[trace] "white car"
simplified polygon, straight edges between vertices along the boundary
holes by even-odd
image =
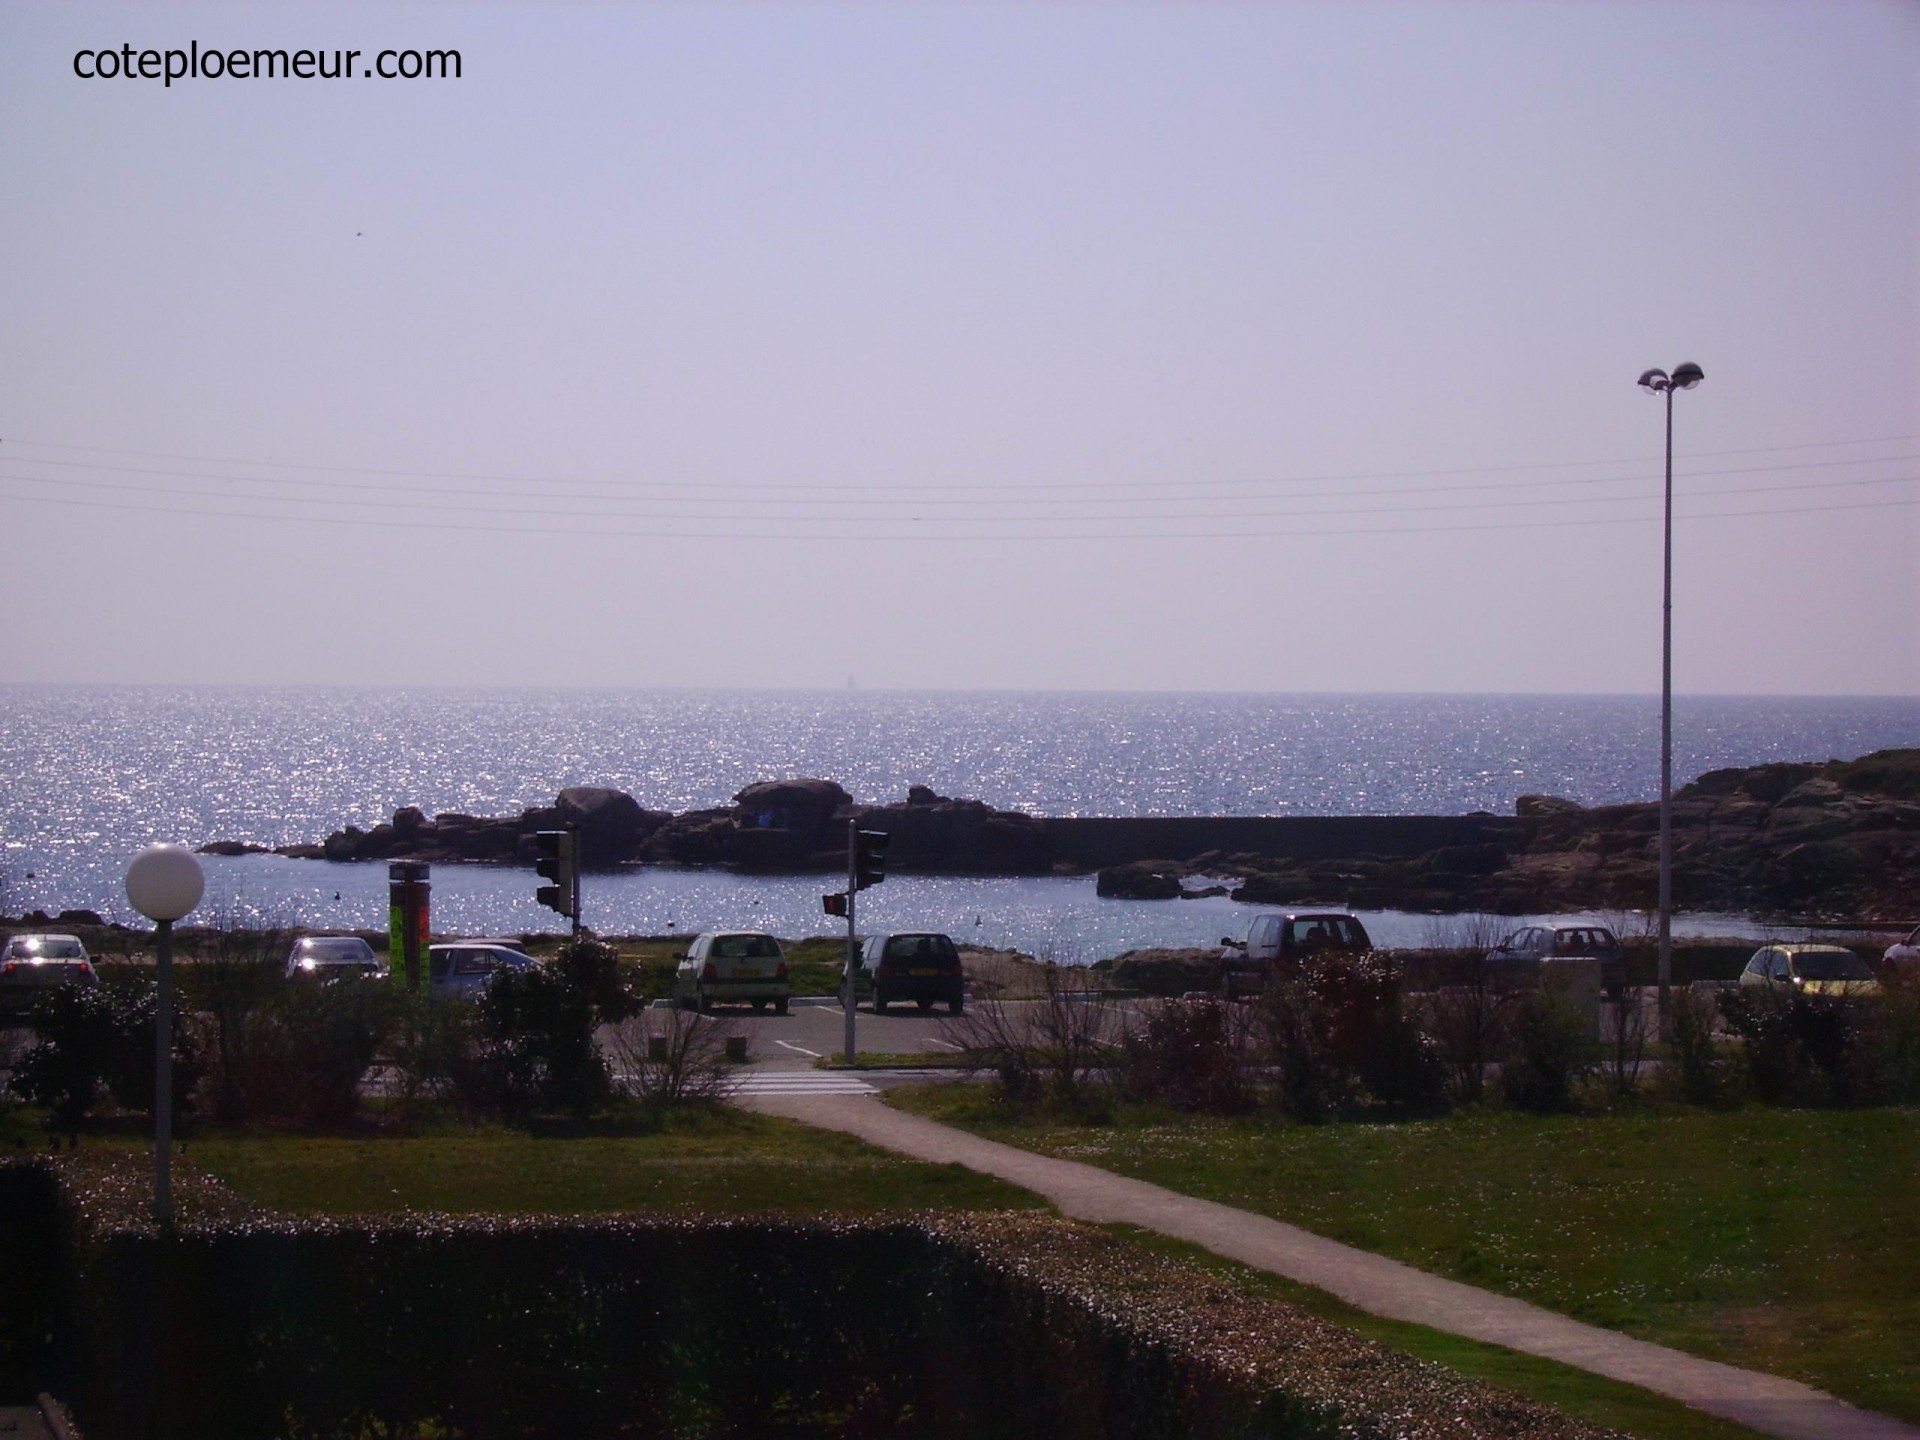
[[[429,945],[430,996],[435,999],[450,998],[477,999],[500,973],[510,970],[530,970],[538,967],[539,963],[509,942],[493,940],[466,940]]]
[[[24,1012],[41,991],[64,983],[93,988],[99,981],[81,941],[72,934],[17,934],[8,939],[0,953],[0,1012]]]
[[[368,943],[358,936],[307,936],[295,942],[288,957],[286,974],[289,979],[304,975],[319,979],[364,978],[382,975],[385,968]]]
[[[1892,945],[1884,952],[1883,960],[1887,965],[1920,970],[1920,927],[1917,927],[1902,940]]]
[[[788,965],[777,939],[761,932],[708,932],[697,935],[676,967],[674,998],[677,1006],[707,1012],[716,1001],[747,1001],[757,1010],[772,1002],[777,1014],[787,1014],[791,992]]]

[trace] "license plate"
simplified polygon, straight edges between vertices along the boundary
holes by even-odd
[[[917,978],[922,977],[933,977],[937,975],[939,971],[932,969],[911,969],[910,975]]]

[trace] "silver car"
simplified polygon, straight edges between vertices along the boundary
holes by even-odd
[[[434,998],[478,999],[502,972],[537,969],[538,962],[508,942],[489,940],[466,940],[429,945],[430,995]]]
[[[72,934],[15,934],[0,951],[0,1013],[23,1013],[40,993],[65,983],[90,988],[99,982],[83,943]]]
[[[304,976],[325,980],[375,977],[384,973],[385,968],[367,941],[357,936],[307,936],[295,942],[289,954],[286,969],[288,979]]]

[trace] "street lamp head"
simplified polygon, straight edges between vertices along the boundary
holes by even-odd
[[[1688,361],[1676,368],[1672,375],[1670,383],[1676,389],[1692,389],[1704,378],[1704,373],[1700,366]]]
[[[125,876],[125,888],[129,901],[135,909],[151,920],[169,922],[182,918],[199,904],[204,892],[204,876],[200,864],[191,852],[179,845],[163,844],[146,848],[131,862]]]
[[[1638,380],[1638,384],[1649,392],[1657,394],[1667,391],[1670,385],[1670,378],[1664,370],[1655,368],[1645,371]]]

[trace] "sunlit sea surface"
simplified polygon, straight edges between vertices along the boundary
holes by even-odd
[[[153,841],[310,842],[349,822],[368,828],[408,803],[431,813],[514,814],[578,783],[617,786],[651,808],[677,811],[722,803],[755,780],[806,775],[836,779],[861,801],[899,800],[913,783],[1037,815],[1510,813],[1519,794],[1551,792],[1592,805],[1657,797],[1659,718],[1656,697],[1303,696],[1142,694],[321,689],[0,686],[0,912],[83,907],[131,922],[120,881],[130,855]],[[898,876],[863,897],[862,928],[938,924],[959,936],[1079,959],[1146,944],[1208,943],[1243,925],[1244,909],[1227,901],[1129,902],[1096,899],[1091,879],[971,880]],[[1721,766],[1853,757],[1882,747],[1920,745],[1920,700],[1909,698],[1740,698],[1679,698],[1675,702],[1675,782]],[[586,923],[609,933],[651,933],[749,924],[791,935],[825,932],[819,880],[650,871],[588,880]],[[322,926],[385,927],[385,867],[258,858],[208,859],[208,915]],[[441,865],[433,873],[433,926],[450,934],[557,929],[557,918],[533,903],[530,871]],[[1437,928],[1429,917],[1375,916],[1381,943],[1421,943]]]

